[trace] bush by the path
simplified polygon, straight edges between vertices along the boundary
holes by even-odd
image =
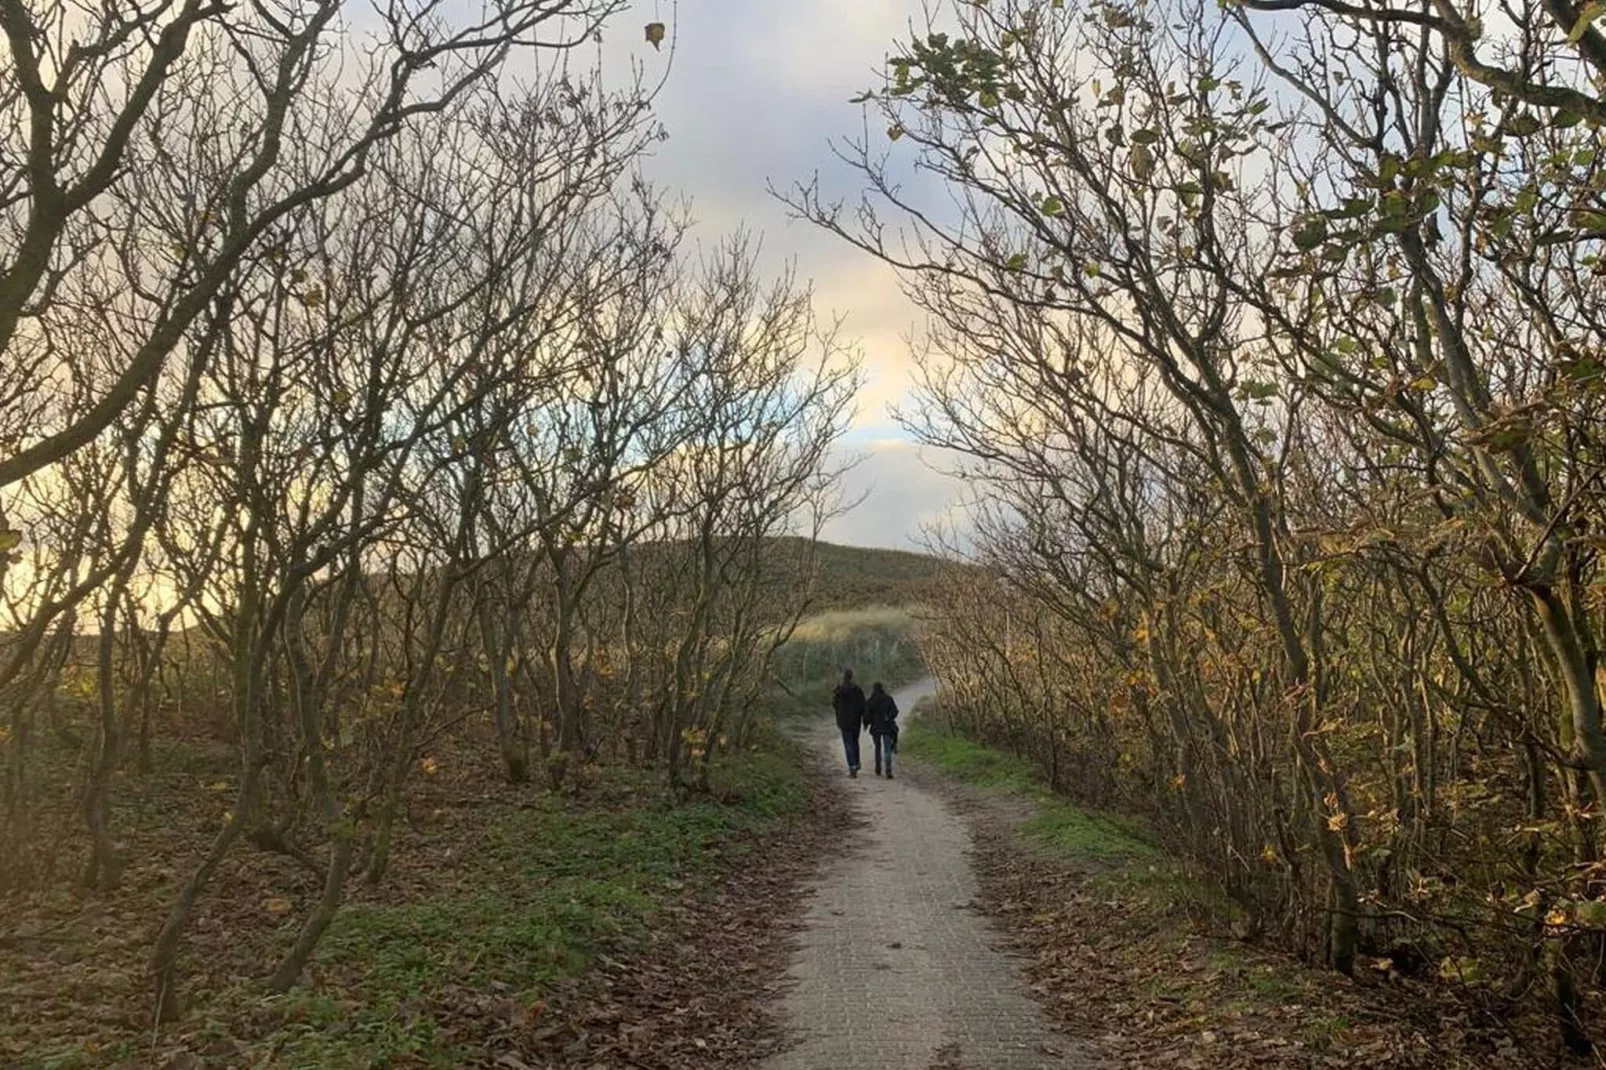
[[[1360,1065],[1388,1069],[1568,1066],[1540,1008],[1479,988],[1404,976],[1388,960],[1371,961],[1357,983],[1243,940],[1235,910],[1220,892],[1158,846],[1138,820],[1078,807],[1050,790],[1034,765],[918,717],[902,740],[903,753],[957,783],[956,800],[972,819],[983,904],[1028,957],[1027,977],[1049,1014],[1112,1066],[1184,1066],[1194,1070],[1295,1070]]]

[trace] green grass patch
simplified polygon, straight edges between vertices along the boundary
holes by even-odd
[[[1161,862],[1162,853],[1146,840],[1135,822],[1082,809],[1050,791],[1031,763],[958,734],[917,724],[900,741],[900,747],[910,756],[928,762],[944,774],[967,784],[1032,797],[1038,812],[1020,825],[1019,833],[1034,845],[1081,860],[1109,864],[1127,861]]]
[[[1331,1015],[1318,1017],[1305,1022],[1301,1031],[1304,1041],[1310,1049],[1320,1052],[1343,1050],[1347,1045],[1351,1023],[1342,1016]]]
[[[342,991],[300,989],[266,1003],[281,1025],[266,1042],[275,1052],[263,1066],[365,1068],[407,1059],[415,1066],[461,1066],[462,1057],[430,1010],[429,997],[457,986],[483,990],[496,983],[527,1001],[537,998],[555,981],[582,972],[602,948],[624,945],[646,934],[659,911],[682,894],[711,886],[717,871],[713,863],[749,848],[743,835],[798,813],[807,803],[807,787],[793,745],[777,739],[761,750],[739,756],[719,771],[727,801],[701,799],[678,804],[655,793],[639,772],[612,769],[586,804],[545,795],[527,809],[488,815],[486,828],[461,864],[451,892],[403,905],[353,905],[339,914],[319,951],[320,970],[360,980]]]
[[[1019,834],[1035,846],[1078,861],[1123,867],[1137,884],[1161,888],[1176,872],[1164,853],[1150,841],[1140,823],[1122,816],[1095,812],[1076,805],[1051,791],[1033,763],[929,722],[916,722],[900,741],[900,748],[909,756],[927,762],[943,774],[966,784],[1030,798],[1036,805],[1036,813],[1021,824]]]
[[[1024,823],[1020,831],[1027,838],[1045,847],[1074,857],[1109,863],[1125,861],[1160,861],[1162,856],[1158,849],[1141,838],[1130,822],[1084,810],[1062,800],[1055,799],[1043,803],[1040,813]]]
[[[1246,953],[1243,948],[1229,945],[1213,952],[1210,957],[1211,964],[1233,978],[1254,997],[1250,1004],[1291,1002],[1301,995],[1301,990],[1271,963],[1258,960]]]
[[[981,744],[955,733],[917,724],[903,733],[898,748],[909,756],[928,762],[945,775],[972,785],[1023,794],[1044,795],[1042,783],[1030,764],[1014,756]]]
[[[899,742],[904,754],[927,762],[944,775],[968,784],[1030,799],[1035,805],[1033,814],[1019,825],[1018,833],[1030,846],[1089,868],[1088,884],[1102,894],[1121,899],[1144,916],[1199,915],[1231,921],[1240,911],[1215,885],[1189,877],[1180,864],[1159,847],[1141,822],[1127,816],[1094,811],[1075,804],[1051,790],[1035,765],[1023,759],[977,741],[926,719],[914,723]],[[1179,927],[1172,930],[1179,941],[1185,931]]]

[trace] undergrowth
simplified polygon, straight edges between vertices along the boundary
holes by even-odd
[[[719,874],[714,863],[744,854],[766,826],[802,810],[808,800],[800,762],[789,744],[777,740],[725,770],[726,792],[733,801],[702,800],[674,803],[657,795],[652,781],[638,771],[607,770],[595,806],[577,810],[572,802],[546,796],[529,808],[495,816],[464,866],[474,878],[452,894],[403,905],[355,906],[339,915],[320,954],[327,968],[362,973],[358,987],[339,998],[318,991],[287,997],[302,1004],[290,1017],[303,1020],[282,1051],[286,1066],[365,1067],[406,1055],[441,1067],[459,1065],[452,1045],[438,1042],[438,1021],[408,1004],[447,985],[510,991],[527,1004],[561,978],[578,975],[599,952],[639,940],[666,905],[710,888]]]
[[[466,795],[454,803],[455,849],[414,859],[374,894],[357,887],[331,926],[302,985],[281,996],[247,980],[210,992],[199,989],[190,1044],[207,1065],[344,1070],[390,1066],[458,1067],[484,1055],[472,1019],[477,1009],[514,1001],[527,1012],[557,985],[578,975],[603,954],[625,954],[659,924],[663,912],[693,906],[716,887],[723,872],[810,805],[804,760],[794,743],[774,733],[758,749],[733,755],[714,771],[710,795],[681,801],[666,796],[652,771],[603,767],[580,796],[543,794]],[[85,1037],[34,1050],[23,1065],[61,1069],[148,1064],[150,1054],[138,1040]],[[296,911],[285,910],[275,939],[287,944],[299,923]]]

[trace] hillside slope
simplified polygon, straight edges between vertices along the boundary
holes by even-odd
[[[870,606],[905,606],[921,602],[932,584],[951,564],[926,554],[904,551],[856,547],[822,542],[817,545],[819,575],[813,607],[817,611],[840,609],[858,609]]]

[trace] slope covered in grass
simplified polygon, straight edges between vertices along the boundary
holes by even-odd
[[[815,547],[820,571],[814,605],[821,611],[836,609],[856,610],[871,606],[907,606],[921,603],[932,585],[945,570],[956,566],[929,555],[914,552],[846,546],[822,542]]]
[[[785,646],[778,651],[772,671],[780,684],[775,697],[777,714],[821,712],[829,707],[831,690],[844,668],[852,668],[864,687],[879,679],[892,689],[919,678],[925,672],[919,649],[914,618],[909,609],[879,606],[862,609],[828,611],[803,621]]]

